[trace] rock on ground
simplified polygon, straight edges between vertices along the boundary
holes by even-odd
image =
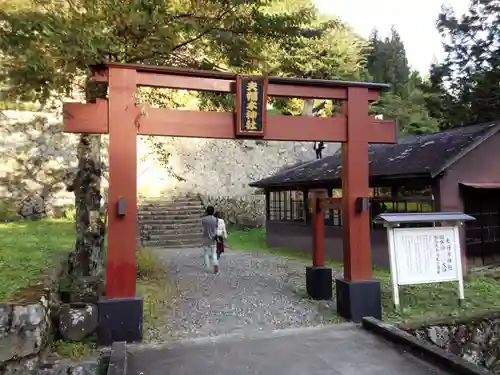
[[[330,322],[334,316],[334,307],[332,302],[308,300],[305,290],[305,263],[267,254],[246,253],[227,250],[221,257],[219,274],[215,275],[206,271],[203,266],[202,249],[156,249],[157,254],[165,262],[170,280],[175,281],[180,296],[169,308],[153,341],[170,341],[174,339],[185,339],[236,333],[318,325]],[[342,270],[333,270],[334,278],[342,274]]]

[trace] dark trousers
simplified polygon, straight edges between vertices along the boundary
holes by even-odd
[[[217,259],[220,259],[221,253],[225,252],[224,251],[224,238],[222,237],[218,237],[216,247]]]
[[[316,152],[316,157],[317,159],[321,159],[322,157],[322,149],[317,149],[315,150]]]

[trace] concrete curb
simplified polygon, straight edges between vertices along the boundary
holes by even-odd
[[[127,371],[127,346],[126,342],[114,342],[111,347],[108,369],[107,370],[107,375],[126,375]]]
[[[415,354],[425,356],[425,359],[452,371],[465,375],[493,375],[493,373],[484,368],[475,365],[463,359],[440,348],[415,337],[406,332],[372,317],[366,317],[362,319],[362,326],[364,329],[381,336],[390,341],[403,346]]]

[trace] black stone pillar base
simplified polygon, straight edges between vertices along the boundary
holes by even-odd
[[[130,343],[142,341],[143,307],[143,299],[132,297],[128,298],[102,299],[98,302],[99,320],[97,332],[98,344],[108,346],[114,342],[123,341]]]
[[[318,300],[331,300],[333,295],[332,288],[333,284],[332,277],[332,269],[325,267],[312,267],[308,266],[310,267],[306,267],[306,287],[308,295],[313,299]]]
[[[342,279],[336,279],[336,289],[337,313],[346,319],[356,322],[360,322],[362,318],[370,316],[380,320],[382,316],[381,293],[381,289],[380,282],[375,280],[355,281],[349,281]]]

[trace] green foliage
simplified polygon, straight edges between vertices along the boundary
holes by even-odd
[[[3,199],[5,200],[0,200],[0,222],[7,221],[9,221],[15,218],[17,214],[16,206],[11,201],[7,200]]]
[[[168,322],[162,322],[162,318],[166,308],[173,303],[178,295],[175,285],[168,280],[166,274],[165,265],[151,249],[143,248],[138,251],[137,256],[137,295],[143,298],[144,302],[143,316],[144,322],[144,341],[157,340],[160,332],[164,332],[169,329]]]
[[[3,100],[0,100],[0,110],[11,110],[24,111],[35,112],[39,111],[39,106],[33,103],[25,102],[15,102]]]
[[[439,130],[440,117],[433,117],[428,109],[427,104],[431,93],[426,89],[430,84],[421,78],[418,72],[410,70],[407,59],[404,45],[394,26],[391,31],[391,36],[382,41],[379,37],[377,30],[373,31],[369,42],[367,62],[367,70],[373,81],[391,83],[391,90],[387,93],[383,94],[377,103],[372,104],[372,114],[383,114],[385,118],[394,119],[398,122],[399,131],[403,134],[416,134],[432,132]]]
[[[59,355],[60,357],[69,359],[77,361],[88,359],[96,355],[97,345],[94,341],[89,340],[81,342],[66,342],[61,340],[53,341],[52,347],[52,351]]]
[[[74,205],[68,205],[68,206],[64,208],[63,214],[63,218],[74,222],[75,220],[76,222],[76,209]]]
[[[399,94],[405,90],[404,86],[408,80],[410,75],[410,69],[409,67],[404,44],[401,39],[399,34],[393,26],[391,30],[391,36],[382,41],[379,37],[377,29],[373,31],[370,37],[369,46],[369,51],[367,69],[374,81],[388,83],[392,85],[393,91]]]
[[[60,254],[72,251],[75,235],[75,224],[65,220],[42,220],[40,221],[22,221],[0,224],[0,301],[10,298],[17,292],[43,277],[45,271],[53,269],[61,259]]]
[[[0,15],[0,48],[4,58],[0,60],[0,80],[7,88],[8,100],[38,100],[43,103],[51,95],[66,95],[82,82],[81,77],[88,73],[88,66],[106,61],[130,63],[142,63],[214,70],[227,70],[236,72],[325,79],[374,80],[391,83],[394,89],[376,105],[377,112],[398,119],[403,132],[422,132],[436,129],[438,121],[437,111],[428,112],[426,106],[438,96],[418,87],[409,90],[410,72],[403,43],[394,27],[390,37],[382,41],[375,32],[369,41],[363,40],[338,18],[320,15],[311,0],[226,0],[167,1],[63,0],[3,0],[5,9]],[[208,93],[188,93],[166,89],[142,88],[139,93],[142,107],[182,107],[232,111],[234,102],[232,95]],[[283,114],[306,114],[304,101],[297,99],[271,99],[271,104]],[[324,107],[314,115],[330,116],[337,110],[337,103],[315,101],[313,107]],[[167,169],[170,154],[159,142],[150,140],[152,147]],[[417,86],[425,83],[421,79]]]
[[[3,53],[0,69],[13,97],[34,97],[43,101],[55,92],[64,95],[70,91],[77,78],[87,71],[88,66],[106,61],[129,63],[146,63],[212,69],[218,69],[219,65],[245,69],[254,68],[262,61],[261,46],[271,42],[285,45],[300,32],[302,23],[314,17],[313,7],[305,7],[294,13],[270,13],[265,9],[272,1],[258,0],[250,2],[241,0],[220,1],[216,0],[178,1],[153,1],[77,0],[73,1],[55,0],[33,1],[29,7],[1,12],[0,49]]]
[[[498,26],[500,22],[500,2],[496,0],[485,0],[481,1],[471,1],[467,12],[460,17],[456,15],[452,8],[443,8],[438,21],[438,29],[443,37],[446,57],[443,63],[434,65],[431,70],[431,86],[429,91],[433,96],[429,98],[428,105],[433,114],[442,115],[447,121],[443,123],[444,127],[455,126],[497,120],[500,107],[500,30]]]
[[[156,255],[150,249],[142,248],[137,253],[137,265],[136,269],[137,277],[143,279],[151,280],[160,278],[165,275],[165,269],[163,263],[161,263]]]

